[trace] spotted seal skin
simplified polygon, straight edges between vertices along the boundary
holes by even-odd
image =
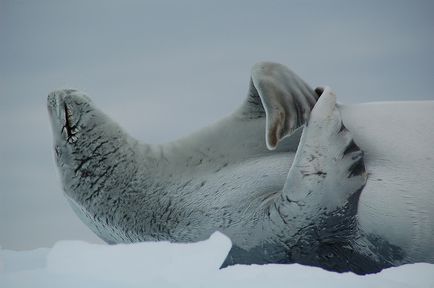
[[[232,238],[233,246],[222,266],[237,264],[300,263],[339,272],[351,271],[360,274],[373,273],[388,267],[415,262],[434,262],[432,208],[434,191],[429,181],[408,184],[401,168],[392,154],[408,148],[397,145],[394,152],[389,143],[383,144],[383,134],[395,140],[396,128],[394,115],[381,120],[392,131],[378,134],[362,115],[368,114],[370,118],[381,117],[384,113],[365,108],[337,105],[334,93],[328,88],[319,88],[314,91],[289,69],[277,63],[262,62],[253,66],[248,95],[244,104],[230,116],[213,125],[174,142],[158,145],[144,144],[133,138],[94,105],[88,97],[76,90],[59,90],[48,95],[48,107],[53,131],[55,155],[66,197],[76,214],[100,237],[109,243],[168,240],[175,242],[191,242],[206,239],[217,229]],[[434,173],[432,161],[422,162],[422,176]],[[413,132],[410,137],[434,139],[432,134]],[[422,116],[434,112],[434,103],[429,104]],[[421,148],[421,153],[434,152],[430,145]],[[385,205],[388,201],[401,209]],[[389,192],[398,185],[401,190]],[[425,191],[417,197],[418,190]]]

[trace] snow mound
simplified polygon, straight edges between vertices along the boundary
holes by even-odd
[[[434,265],[420,263],[387,269],[375,275],[360,276],[350,273],[339,274],[325,271],[319,268],[296,265],[240,265],[219,269],[231,246],[230,240],[221,233],[216,232],[206,241],[189,244],[176,244],[165,242],[151,242],[131,244],[108,245],[90,244],[78,241],[60,241],[52,249],[40,249],[28,251],[18,251],[0,250],[0,287],[162,287],[291,287],[395,287],[434,287]]]

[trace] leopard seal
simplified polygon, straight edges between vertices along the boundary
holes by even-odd
[[[261,62],[253,67],[246,102],[230,116],[185,138],[159,145],[145,144],[127,134],[122,128],[96,107],[87,96],[75,90],[60,90],[50,93],[47,102],[54,138],[55,157],[66,198],[77,215],[100,237],[108,243],[169,240],[175,242],[192,242],[206,239],[217,229],[231,238],[233,246],[222,267],[233,264],[296,263],[311,265],[338,272],[351,271],[358,274],[374,273],[388,267],[417,262],[434,262],[434,187],[432,179],[434,172],[433,158],[434,120],[434,102],[418,103],[394,103],[347,105],[336,104],[336,96],[330,88],[312,89],[291,70],[277,63]]]

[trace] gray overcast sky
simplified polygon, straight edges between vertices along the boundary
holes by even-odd
[[[0,1],[0,245],[5,248],[24,249],[50,245],[58,239],[83,239],[96,242],[96,238],[73,214],[63,198],[51,150],[51,133],[46,110],[46,94],[57,88],[74,88],[87,92],[99,106],[136,137],[146,142],[157,143],[174,139],[217,120],[235,109],[243,100],[246,94],[251,66],[257,61],[270,60],[286,64],[313,86],[323,84],[333,87],[342,103],[354,103],[372,101],[434,99],[432,84],[434,77],[434,1],[324,1],[136,1]]]

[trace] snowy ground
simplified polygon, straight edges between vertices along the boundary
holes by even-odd
[[[350,273],[341,274],[329,272],[316,268],[297,265],[267,265],[235,266],[220,270],[218,268],[224,259],[231,246],[230,240],[220,233],[215,233],[208,241],[191,244],[171,244],[166,242],[129,244],[112,246],[73,241],[58,242],[51,250],[46,248],[27,251],[0,250],[0,287],[158,287],[282,287],[379,287],[434,287],[434,265],[420,263],[387,269],[375,275],[360,276]]]

